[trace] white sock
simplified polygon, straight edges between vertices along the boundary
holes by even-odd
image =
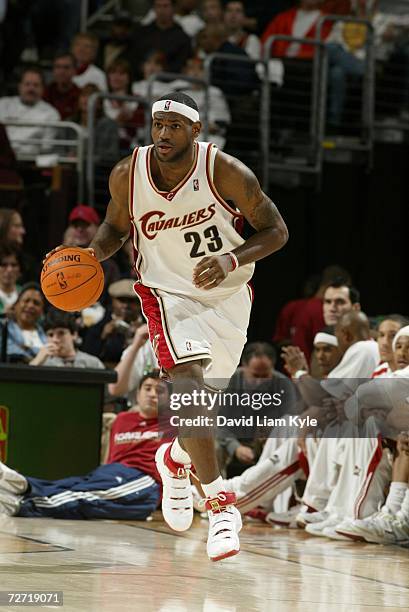
[[[397,482],[393,481],[390,486],[390,490],[385,503],[386,508],[390,511],[391,514],[396,514],[400,510],[406,494],[407,497],[407,491],[408,487],[407,483],[401,482]],[[409,504],[409,498],[408,501]]]
[[[409,488],[407,488],[402,504],[400,510],[400,515],[401,513],[408,522],[409,520]]]
[[[191,460],[188,454],[180,445],[176,437],[171,447],[170,454],[171,458],[177,463],[185,465],[191,465]]]
[[[206,497],[212,498],[216,497],[219,493],[225,491],[224,479],[220,476],[213,481],[207,484],[200,483]]]

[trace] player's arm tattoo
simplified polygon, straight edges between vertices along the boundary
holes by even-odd
[[[241,265],[257,261],[282,248],[288,239],[288,231],[285,223],[277,208],[270,198],[263,192],[257,179],[253,172],[238,160],[224,156],[221,165],[225,174],[219,179],[222,189],[224,198],[232,200],[251,226],[255,229],[256,233],[246,240],[244,244],[233,251]]]
[[[99,228],[90,245],[90,247],[94,249],[96,257],[100,262],[108,258],[121,248],[128,237],[129,232],[123,233],[125,232],[120,231],[115,227],[105,220]]]

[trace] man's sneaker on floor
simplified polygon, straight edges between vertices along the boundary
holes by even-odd
[[[358,541],[365,542],[365,538],[360,534],[355,532],[355,526],[358,520],[348,518],[350,519],[345,519],[337,525],[335,526],[334,530],[338,535],[351,541]]]
[[[309,524],[317,523],[321,522],[325,520],[329,517],[329,513],[325,510],[321,511],[312,511],[308,506],[304,506],[304,508],[297,514],[296,519],[297,526],[301,528],[305,528]]]
[[[229,492],[222,492],[213,498],[206,498],[205,503],[205,507],[208,513],[209,521],[209,533],[207,543],[207,553],[211,561],[218,561],[236,555],[240,551],[240,547],[238,534],[242,527],[242,522],[240,513],[235,506],[236,500],[236,494]]]
[[[395,537],[395,543],[400,545],[400,544],[404,545],[404,543],[409,541],[409,523],[405,516],[399,511],[396,516],[392,522],[392,530]]]
[[[249,521],[260,522],[264,522],[262,523],[268,522],[267,519],[268,514],[264,508],[261,507],[257,507],[253,509],[248,511],[244,514],[245,518]]]
[[[191,485],[189,476],[191,466],[176,463],[171,457],[170,452],[172,443],[168,443],[160,446],[155,455],[155,462],[163,484],[162,501],[162,511],[164,519],[169,526],[176,531],[185,531],[190,527],[193,519],[193,503]]]
[[[395,542],[395,536],[393,532],[393,523],[395,516],[391,514],[385,509],[381,509],[381,510],[370,516],[364,519],[357,519],[351,522],[350,526],[343,526],[342,531],[343,534],[357,539],[358,536],[367,542],[374,543],[386,544]],[[341,525],[337,525],[337,531],[340,531]]]
[[[267,514],[266,518],[266,522],[271,524],[288,528],[297,528],[297,523],[296,519],[300,512],[302,506],[298,505],[292,507],[286,512],[279,513],[271,512]]]
[[[334,527],[339,524],[341,520],[338,516],[334,515],[330,515],[329,517],[324,520],[320,522],[307,524],[304,530],[311,535],[325,537],[324,529]]]
[[[349,541],[351,544],[353,540],[347,535],[342,533],[342,527],[343,525],[347,527],[353,519],[345,519],[334,526],[328,526],[324,529],[322,534],[326,537],[339,541]],[[339,526],[341,529],[341,531],[338,531]]]

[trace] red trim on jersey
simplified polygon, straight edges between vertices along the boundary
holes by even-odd
[[[209,143],[206,154],[206,174],[208,183],[211,190],[213,194],[220,204],[229,212],[236,218],[242,219],[243,215],[236,210],[231,207],[218,193],[211,177],[210,168],[210,155],[211,149],[214,145],[211,143]]]
[[[150,168],[151,164],[151,155],[153,148],[153,144],[149,149],[146,156],[146,166],[148,179],[150,184],[154,191],[168,201],[172,201],[176,194],[186,183],[193,174],[196,169],[199,157],[199,146],[195,142],[195,159],[193,163],[191,168],[186,175],[173,190],[169,191],[162,191],[157,188],[154,182],[152,177]]]
[[[382,438],[379,433],[377,440],[377,445],[374,452],[370,462],[368,466],[365,480],[361,488],[354,506],[354,515],[355,519],[358,519],[362,505],[367,497],[368,491],[374,475],[376,469],[381,461],[383,455],[382,444]]]
[[[133,211],[134,203],[134,188],[135,182],[134,178],[135,168],[137,157],[139,151],[139,147],[136,147],[132,155],[130,171],[130,178],[129,193],[130,195],[128,204],[131,224],[130,234],[130,238],[132,242],[132,246],[134,259],[134,268],[136,273],[139,280],[141,279],[141,275],[139,271],[140,261],[142,260],[142,256],[139,250],[138,238],[138,234],[136,226],[134,219]]]
[[[250,280],[246,284],[248,288],[250,294],[250,298],[252,303],[254,302],[254,298],[255,294],[253,286]]]
[[[300,467],[299,461],[296,461],[266,480],[260,485],[256,487],[244,496],[237,501],[237,506],[238,508],[249,503],[256,505],[256,500],[260,498],[267,490],[278,485],[289,476],[295,473]]]
[[[371,378],[375,378],[380,376],[384,374],[389,372],[389,366],[387,365],[380,364],[374,371],[371,377]]]
[[[143,313],[147,321],[148,325],[150,340],[159,363],[163,369],[168,370],[177,365],[168,345],[160,308],[159,300],[154,294],[151,288],[145,286],[140,283],[135,283],[134,288],[140,300]]]
[[[300,450],[298,456],[300,467],[303,471],[307,479],[309,476],[309,466],[308,459],[304,452]]]

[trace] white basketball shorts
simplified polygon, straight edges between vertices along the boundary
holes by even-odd
[[[198,360],[202,361],[205,379],[209,386],[219,386],[219,382],[222,378],[228,381],[238,366],[243,348],[246,342],[252,301],[252,289],[246,284],[239,291],[215,304],[210,297],[200,301],[183,295],[172,294],[161,290],[153,289],[137,283],[134,288],[140,299],[143,312],[148,324],[150,339],[160,365],[165,370],[169,370],[176,365]],[[218,381],[217,385],[210,384],[211,380]]]

